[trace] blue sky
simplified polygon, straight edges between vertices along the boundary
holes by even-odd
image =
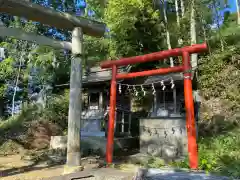
[[[212,28],[216,28],[217,26],[217,18],[219,18],[218,20],[220,24],[223,22],[224,12],[229,11],[233,13],[236,12],[236,0],[228,0],[228,4],[229,8],[223,9],[225,10],[220,11],[218,16],[214,17],[214,23],[212,24]]]
[[[236,3],[235,5],[236,0],[228,0],[228,3],[230,7],[230,11],[232,12],[236,12]]]

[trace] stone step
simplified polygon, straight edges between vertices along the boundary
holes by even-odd
[[[135,173],[133,172],[126,172],[119,170],[111,168],[100,168],[102,169],[97,169],[85,170],[81,172],[74,173],[67,175],[63,175],[50,178],[43,180],[76,180],[80,179],[89,180],[132,180],[134,177]]]

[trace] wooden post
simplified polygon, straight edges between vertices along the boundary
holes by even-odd
[[[197,169],[198,167],[198,154],[196,138],[195,118],[194,117],[194,108],[192,90],[192,81],[191,77],[192,75],[190,58],[190,54],[187,52],[183,52],[183,56],[184,74],[184,91],[185,103],[187,127],[188,143],[189,160],[189,164],[191,169]]]
[[[101,112],[102,112],[104,108],[103,105],[103,91],[100,91],[99,96],[99,107]]]
[[[164,90],[163,92],[163,98],[164,110],[166,110],[166,97],[165,99],[166,94]]]
[[[129,112],[128,121],[128,133],[130,137],[131,134],[131,112]]]
[[[177,102],[176,91],[176,87],[174,87],[173,89],[173,93],[174,107],[174,112],[176,115],[177,111]]]
[[[121,121],[121,132],[124,133],[124,127],[125,123],[124,125],[125,121],[124,120],[125,114],[123,110],[122,112],[121,116],[122,114]]]
[[[80,166],[81,164],[80,141],[80,124],[81,120],[82,104],[82,65],[83,57],[82,59],[83,49],[83,33],[81,28],[78,27],[73,29],[72,36],[72,51],[73,57],[71,61],[71,65],[70,88],[70,97],[69,104],[68,127],[68,131],[67,154],[67,163],[66,163],[69,168],[76,168]],[[68,169],[71,171],[73,170]]]
[[[108,129],[107,143],[106,150],[106,162],[109,164],[111,164],[113,159],[113,155],[114,139],[115,122],[116,108],[116,83],[117,67],[114,65],[112,68],[112,78],[111,82],[110,99],[110,110],[109,114]]]
[[[153,107],[153,113],[155,117],[157,114],[157,92],[152,96],[154,96]]]

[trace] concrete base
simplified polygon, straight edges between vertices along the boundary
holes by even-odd
[[[205,172],[190,171],[184,170],[178,169],[180,170],[173,169],[168,168],[170,169],[165,168],[167,169],[139,169],[137,175],[134,180],[141,180],[145,179],[152,180],[177,180],[175,179],[182,180],[230,180],[230,178],[226,177],[219,176],[215,176],[210,174],[206,174]]]
[[[182,117],[158,117],[156,118],[150,118],[140,119],[140,152],[144,154],[148,154],[157,157],[161,157],[167,160],[173,160],[177,159],[182,156],[187,156],[187,141],[186,124],[186,120]]]
[[[91,153],[99,155],[105,155],[106,151],[106,147],[107,139],[104,137],[96,137],[93,136],[89,137],[83,137],[81,140],[81,150],[83,154],[87,154]],[[114,141],[114,151],[120,151],[125,149],[129,149],[136,148],[138,142],[138,138],[136,137],[127,137],[125,138],[115,138]],[[51,138],[50,145],[50,149],[67,149],[67,136],[52,136]]]
[[[71,167],[66,165],[65,164],[64,169],[63,175],[72,174],[73,173],[80,172],[84,170],[84,167],[82,166],[78,166],[74,167],[76,166]]]

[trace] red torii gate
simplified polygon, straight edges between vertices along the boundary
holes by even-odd
[[[101,68],[112,68],[112,75],[110,95],[110,109],[108,127],[108,133],[106,151],[106,160],[108,164],[112,163],[113,154],[114,134],[114,122],[115,118],[116,98],[116,88],[118,79],[127,79],[137,77],[157,75],[178,72],[184,72],[184,95],[185,99],[186,119],[186,123],[188,140],[188,144],[189,162],[191,169],[198,169],[198,154],[196,138],[196,132],[194,114],[194,108],[192,92],[192,80],[191,78],[192,74],[190,58],[190,55],[193,54],[207,51],[207,44],[205,43],[203,44],[198,44],[181,48],[178,48],[139,56],[123,58],[119,60],[113,61],[106,61],[101,64]],[[176,57],[178,56],[182,56],[182,65],[174,67],[155,69],[157,70],[150,70],[139,72],[127,73],[123,73],[117,74],[117,66],[125,66],[130,64],[143,63],[153,61],[162,60],[166,58],[172,57]]]

